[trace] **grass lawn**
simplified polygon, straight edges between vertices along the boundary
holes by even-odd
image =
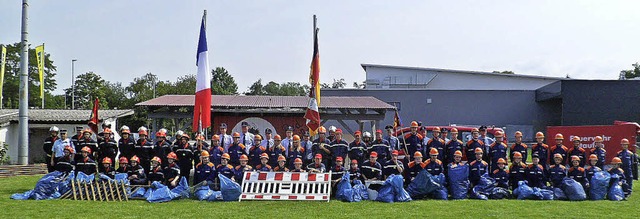
[[[402,217],[457,218],[640,218],[640,199],[637,194],[633,194],[628,201],[617,202],[605,201],[586,201],[580,202],[558,201],[551,201],[491,200],[487,201],[471,200],[446,201],[422,200],[405,203],[395,203],[391,204],[369,201],[357,203],[347,203],[338,201],[324,202],[313,202],[291,201],[281,202],[271,201],[221,202],[202,202],[195,200],[180,200],[155,204],[137,200],[126,202],[103,202],[59,200],[33,201],[35,200],[19,201],[9,199],[10,194],[32,190],[40,176],[20,176],[0,179],[0,194],[1,218],[75,218],[79,217],[100,218],[167,218],[171,216],[186,217],[184,216],[223,218],[252,218],[256,217],[269,218],[283,217],[294,218],[380,218]],[[640,187],[636,181],[633,191],[639,191]],[[79,211],[86,212],[80,215]]]

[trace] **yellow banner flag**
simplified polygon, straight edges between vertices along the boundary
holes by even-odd
[[[38,69],[40,84],[40,96],[43,100],[44,98],[44,63],[45,59],[44,48],[44,44],[39,46],[35,47]]]
[[[0,108],[2,108],[1,103],[2,105],[3,93],[4,75],[5,71],[6,55],[6,48],[3,44],[1,51],[0,58]]]

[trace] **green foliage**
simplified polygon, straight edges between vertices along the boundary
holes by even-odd
[[[506,74],[516,74],[512,71],[494,71],[491,73]]]
[[[19,104],[19,96],[20,69],[19,65],[20,61],[20,43],[16,43],[12,44],[6,44],[7,52],[4,83],[3,90],[3,108],[18,108]],[[35,107],[40,108],[42,100],[40,96],[40,84],[36,57],[35,48],[30,48],[28,52],[29,58],[28,66],[29,90],[29,98],[28,102],[30,107]],[[64,100],[62,98],[62,106],[59,100],[61,99],[56,99],[49,106],[47,97],[50,96],[52,91],[56,89],[57,83],[55,78],[56,74],[56,66],[53,65],[54,62],[50,59],[50,54],[46,53],[46,46],[45,49],[44,81],[45,103],[45,107],[52,106],[63,108]]]
[[[634,65],[633,63],[632,65],[634,68],[630,70],[625,70],[621,71],[621,74],[623,74],[625,79],[630,79],[638,77],[640,77],[640,65],[637,61]]]
[[[334,79],[333,80],[333,84],[332,82],[331,88],[337,89],[341,89],[345,87],[346,86],[346,82],[345,82],[344,78],[342,78],[338,80]],[[324,89],[324,84],[323,87]]]
[[[92,109],[93,105],[93,102],[97,97],[100,101],[100,108],[108,108],[109,104],[109,100],[106,98],[108,91],[107,82],[99,75],[93,72],[89,72],[82,74],[78,75],[75,80],[75,109]],[[72,91],[72,87],[65,89],[66,96],[69,98],[73,97]]]
[[[237,85],[233,77],[229,74],[227,70],[222,67],[216,67],[216,69],[212,71],[212,79],[211,84],[212,94],[217,95],[225,95],[238,94],[237,89]],[[195,87],[194,90],[195,92]]]
[[[255,82],[249,87],[249,91],[248,91],[243,94],[248,95],[256,95],[279,96],[301,96],[308,95],[310,87],[309,85],[302,85],[296,82],[286,82],[281,84],[271,81],[266,84],[267,85],[262,85],[261,78],[259,80]]]

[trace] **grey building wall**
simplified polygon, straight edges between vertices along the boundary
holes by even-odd
[[[544,129],[550,120],[555,119],[554,115],[549,114],[544,110],[549,107],[541,106],[535,101],[536,91],[517,90],[501,91],[481,91],[463,90],[459,91],[447,90],[379,90],[367,89],[363,90],[355,89],[327,89],[322,91],[322,96],[373,96],[392,105],[397,105],[401,119],[406,127],[412,120],[421,121],[427,125],[448,125],[452,124],[463,125],[494,125],[498,127],[515,127],[525,129],[527,132]],[[381,123],[382,127],[393,123],[394,112],[390,111]],[[507,134],[511,135],[517,130],[507,130]],[[527,138],[533,134],[525,134]]]
[[[611,80],[603,81],[581,80],[562,81],[562,125],[610,125],[615,120],[632,121],[636,122],[640,121],[640,81],[636,80]]]

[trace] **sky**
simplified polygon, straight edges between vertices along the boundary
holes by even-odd
[[[203,10],[207,10],[207,31],[210,68],[225,67],[235,79],[240,93],[247,91],[249,86],[259,79],[281,83],[291,81],[307,84],[313,47],[312,16],[318,15],[321,82],[330,83],[335,79],[344,78],[348,85],[365,80],[365,73],[360,64],[364,63],[480,71],[512,71],[518,74],[563,77],[567,75],[580,79],[617,79],[621,70],[632,68],[631,64],[640,61],[640,15],[637,11],[640,1],[568,1],[446,1],[408,0],[390,1],[368,0],[338,1],[279,0],[263,1],[206,1],[184,0],[125,1],[67,0],[54,1],[30,0],[28,30],[31,48],[43,43],[57,67],[58,88],[53,94],[63,94],[63,89],[71,86],[71,60],[76,58],[75,75],[90,71],[100,74],[107,81],[127,83],[149,72],[158,75],[160,80],[175,81],[179,76],[196,73],[196,47]],[[0,43],[7,44],[20,42],[21,3],[17,0],[0,2]]]

